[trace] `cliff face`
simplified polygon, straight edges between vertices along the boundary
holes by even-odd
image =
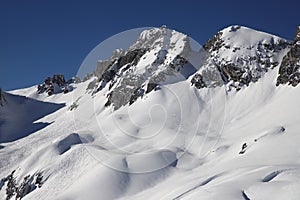
[[[94,94],[104,89],[106,91],[107,100],[105,104],[107,106],[113,106],[115,110],[129,103],[130,104],[134,103],[137,99],[145,94],[157,89],[162,84],[169,83],[174,76],[176,81],[178,80],[187,74],[190,73],[186,66],[188,63],[188,55],[190,51],[189,38],[185,35],[176,31],[168,29],[168,28],[164,26],[159,28],[155,28],[143,31],[135,43],[130,46],[126,51],[120,50],[115,51],[109,59],[105,61],[99,61],[97,69],[91,74],[97,77],[96,81],[92,82],[88,89]],[[181,70],[185,68],[186,71]]]
[[[299,71],[300,65],[300,27],[298,27],[295,36],[292,46],[290,50],[284,57],[280,66],[279,71],[279,75],[277,79],[277,85],[284,84],[289,84],[293,86],[297,86],[299,84],[300,80],[300,69]]]

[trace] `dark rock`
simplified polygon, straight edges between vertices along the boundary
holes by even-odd
[[[184,66],[184,65],[188,63],[187,59],[186,59],[180,55],[177,55],[172,61],[169,65],[169,67],[173,69],[177,72],[179,72]]]
[[[108,82],[112,80],[116,74],[116,71],[112,69],[112,70],[107,71],[103,73],[102,78],[101,76],[102,80],[104,80],[106,82]]]
[[[52,79],[52,83],[55,83],[59,86],[64,86],[66,83],[65,79],[63,75],[59,74],[60,75],[53,75]]]
[[[69,110],[71,111],[77,109],[79,105],[78,106],[78,102],[73,102],[68,109]]]
[[[69,82],[72,82],[76,80],[75,78],[70,80],[67,83],[65,80],[64,76],[60,74],[56,74],[58,75],[53,75],[53,77],[48,77],[44,80],[43,84],[38,85],[37,92],[38,94],[47,93],[49,96],[60,92],[67,93],[71,90],[70,89],[68,86]]]
[[[221,38],[221,37],[223,33],[224,32],[219,31],[221,32],[219,32],[215,35],[214,36],[211,40],[210,38],[203,47],[206,51],[210,52],[212,51],[216,51],[220,49],[224,44],[224,42]]]
[[[6,200],[9,200],[10,199],[16,194],[17,190],[17,185],[16,178],[14,176],[15,170],[6,178],[7,182],[6,195]]]
[[[41,172],[38,172],[31,176],[29,175],[25,176],[20,184],[17,183],[17,177],[15,177],[15,171],[16,170],[12,171],[10,175],[9,175],[5,178],[0,180],[0,191],[5,182],[7,182],[6,193],[6,200],[8,200],[15,196],[15,198],[13,199],[19,200],[21,199],[36,189],[42,187],[42,186],[44,182],[45,181]]]
[[[123,56],[120,57],[118,61],[118,64],[119,68],[127,64],[133,63],[131,64],[136,65],[140,59],[146,52],[148,50],[144,49],[135,49],[133,50],[128,52]]]
[[[244,154],[246,150],[247,146],[247,143],[244,143],[242,146],[242,148],[240,152],[238,153],[240,154]]]
[[[52,83],[46,91],[49,96],[53,94],[54,94],[54,86]]]
[[[49,77],[47,77],[44,81],[45,84],[48,85],[52,84],[52,79]]]
[[[294,41],[290,50],[284,57],[280,66],[279,71],[279,76],[278,76],[276,85],[284,84],[288,84],[293,86],[294,87],[298,85],[300,81],[300,28],[299,26],[296,32]]]
[[[204,81],[203,82],[203,78],[202,75],[197,73],[192,79],[191,82],[192,85],[195,85],[196,88],[199,89],[206,87],[206,85]]]
[[[107,97],[107,102],[105,103],[105,107],[107,107],[111,105],[112,103],[112,98],[113,92],[112,92],[108,94]]]
[[[276,60],[278,53],[290,46],[290,43],[285,40],[270,38],[272,39],[266,41],[262,40],[255,46],[251,45],[242,47],[230,45],[225,42],[230,38],[223,37],[224,33],[220,31],[202,47],[209,53],[209,54],[201,71],[194,75],[191,81],[194,86],[199,89],[206,87],[214,87],[221,86],[225,84],[227,89],[235,88],[236,90],[240,90],[243,86],[247,86],[252,82],[257,82],[268,70],[273,69],[279,64],[279,60]],[[225,59],[220,56],[220,49],[231,52],[233,55],[245,48],[251,50],[249,54],[239,55],[239,53],[235,59],[229,60]],[[228,32],[235,32],[240,30],[240,26],[232,26]],[[298,80],[298,74],[295,74],[296,80]],[[257,55],[253,55],[254,52]],[[284,76],[283,79],[287,79]],[[245,51],[246,54],[248,51]],[[294,84],[296,84],[294,80]]]
[[[63,92],[65,94],[69,92],[69,90],[66,86]]]
[[[155,83],[148,83],[147,86],[146,93],[150,93],[152,90],[156,90],[158,88],[159,84]]]
[[[133,104],[138,98],[143,96],[145,91],[143,91],[145,90],[141,88],[137,88],[134,92],[130,98],[129,105]]]
[[[234,32],[241,28],[241,26],[235,25],[236,26],[231,26],[230,32]]]
[[[251,200],[247,195],[244,190],[243,192],[242,190],[242,195],[244,199],[245,200]]]

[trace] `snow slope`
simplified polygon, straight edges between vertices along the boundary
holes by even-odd
[[[0,199],[5,199],[8,186],[5,178],[15,170],[13,175],[16,179],[16,183],[20,186],[25,176],[30,175],[33,188],[23,199],[102,199],[242,199],[299,199],[300,195],[300,138],[299,132],[300,117],[297,105],[300,100],[300,86],[280,85],[276,87],[279,65],[277,65],[260,76],[258,80],[236,90],[228,91],[228,85],[198,89],[191,85],[192,75],[185,79],[178,75],[170,76],[171,81],[161,82],[158,90],[147,93],[140,97],[131,105],[127,104],[115,110],[113,106],[105,106],[109,89],[108,85],[100,91],[94,93],[87,89],[89,84],[98,78],[93,77],[85,82],[71,84],[73,90],[66,94],[58,93],[50,96],[36,93],[36,87],[12,91],[4,94],[7,102],[0,109],[1,124],[0,129],[0,159]],[[233,44],[241,46],[254,45],[261,40],[268,40],[271,36],[250,29],[242,28],[237,36],[230,32]],[[141,59],[133,73],[144,73],[139,71],[143,66],[152,64],[155,59],[149,60],[152,54],[151,49],[147,54],[147,59]],[[283,49],[274,56],[280,62],[288,49]],[[158,48],[165,48],[173,57],[181,52],[172,52],[166,45],[166,41]],[[39,172],[43,176],[40,188],[36,182]],[[140,36],[140,40],[150,38],[147,31]],[[229,58],[231,54],[220,52],[220,57]],[[166,69],[168,65],[160,64],[157,69]],[[184,34],[176,34],[180,38],[185,38]],[[34,126],[41,123],[46,125],[41,127]],[[160,51],[154,46],[153,51]],[[253,37],[248,38],[249,31]],[[239,57],[248,53],[241,53]],[[119,81],[127,77],[120,77]],[[13,135],[8,134],[15,130]]]

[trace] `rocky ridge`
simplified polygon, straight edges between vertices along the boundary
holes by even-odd
[[[292,46],[290,50],[284,57],[280,66],[279,71],[279,75],[277,79],[277,85],[284,84],[289,84],[293,86],[297,86],[299,84],[300,80],[300,27],[298,27],[295,34],[295,38],[292,44]]]
[[[69,84],[74,83],[81,81],[78,78],[74,77],[71,79],[67,81],[66,81],[64,76],[61,74],[56,74],[52,76],[54,77],[47,77],[42,84],[38,85],[37,89],[37,93],[39,94],[46,93],[50,96],[51,95],[59,93],[67,93],[73,89],[71,85]]]
[[[203,46],[204,48],[209,54],[205,64],[201,68],[198,73],[195,74],[191,82],[198,89],[205,87],[214,87],[226,84],[229,91],[232,89],[240,90],[243,86],[247,86],[252,82],[258,81],[268,70],[273,69],[278,66],[281,61],[283,55],[290,47],[290,42],[275,36],[253,30],[245,27],[237,26],[231,26],[219,32]],[[215,74],[221,74],[218,76]]]

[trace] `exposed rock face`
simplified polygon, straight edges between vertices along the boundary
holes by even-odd
[[[135,65],[139,62],[140,58],[144,55],[147,50],[145,49],[135,49],[133,50],[128,52],[123,56],[120,57],[117,64],[118,64],[119,67],[121,67],[127,64],[130,64]]]
[[[128,48],[126,52],[118,51],[119,53],[114,52],[109,60],[99,62],[96,71],[92,74],[97,77],[97,80],[91,81],[87,89],[91,90],[95,93],[105,88],[108,89],[106,107],[111,105],[116,109],[127,104],[132,105],[140,96],[141,98],[145,94],[158,89],[160,84],[164,84],[169,79],[167,78],[180,73],[184,66],[188,64],[187,57],[190,50],[189,39],[186,35],[170,30],[164,27],[147,30],[142,33],[135,43]]]
[[[149,83],[148,82],[147,87],[146,93],[148,93],[152,91],[152,90],[156,90],[159,89],[159,85],[156,83]]]
[[[297,86],[299,84],[300,80],[300,27],[298,27],[296,32],[294,41],[290,50],[284,57],[280,66],[279,71],[279,76],[278,76],[276,85],[285,84],[289,84],[293,86]]]
[[[224,47],[224,40],[222,38],[223,32],[221,31],[219,32],[212,37],[214,38],[209,39],[205,45],[202,47],[207,51],[215,51],[219,50],[223,45]]]
[[[238,90],[245,85],[248,86],[250,82],[255,82],[265,74],[269,69],[273,69],[278,65],[281,60],[281,54],[289,48],[290,43],[283,39],[243,27],[237,26],[231,26],[218,33],[204,45],[204,49],[209,53],[209,57],[207,58],[206,63],[192,79],[192,83],[197,88],[221,86],[221,85],[226,84],[228,89],[235,88]]]
[[[101,78],[105,71],[113,65],[113,63],[117,61],[120,57],[124,56],[125,52],[124,53],[123,49],[116,49],[112,54],[110,58],[108,60],[102,61],[104,60],[99,60],[96,69],[92,75],[97,76],[95,77]]]
[[[42,179],[44,179],[41,172],[38,172],[33,175],[28,175],[23,178],[23,181],[18,184],[17,179],[17,177],[15,177],[15,170],[11,172],[11,174],[6,177],[2,179],[0,179],[0,189],[7,181],[6,194],[6,200],[13,199],[19,200],[38,188],[41,188],[45,180]]]
[[[207,87],[207,86],[204,81],[202,75],[197,73],[197,74],[194,75],[191,81],[192,85],[195,85],[196,88],[199,89]]]
[[[53,77],[48,77],[45,79],[43,84],[39,85],[38,86],[37,90],[38,94],[45,93],[47,93],[50,97],[50,95],[59,93],[63,92],[64,93],[68,93],[72,88],[68,85],[78,80],[75,78],[70,79],[68,82],[66,82],[64,76],[60,74],[56,75],[53,75]]]

